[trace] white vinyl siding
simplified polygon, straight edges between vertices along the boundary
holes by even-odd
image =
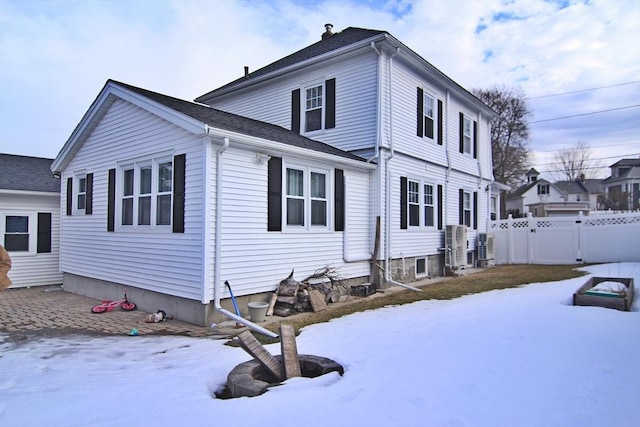
[[[202,299],[203,200],[203,143],[202,139],[130,103],[116,99],[67,167],[67,171],[86,169],[93,174],[93,215],[62,215],[62,225],[64,229],[60,264],[63,272],[133,286],[191,299]],[[187,164],[185,197],[185,233],[156,233],[107,231],[107,198],[108,170],[118,168],[118,162],[129,159],[149,159],[158,153],[186,153]],[[67,175],[63,174],[62,201],[66,196],[65,184]],[[116,173],[116,187],[122,186],[122,177]]]
[[[222,96],[209,103],[213,107],[291,129],[291,90],[301,88],[301,102],[305,100],[305,89],[329,78],[336,78],[335,105],[335,128],[313,132],[311,138],[330,144],[347,151],[371,148],[375,145],[377,112],[377,74],[378,68],[377,55],[370,49],[360,54],[329,65],[315,65],[303,70],[293,72],[285,76],[258,84],[251,88],[239,90],[235,93]],[[301,116],[305,111],[305,104],[301,104]],[[304,134],[304,125],[300,132]]]
[[[31,220],[29,225],[30,241],[30,252],[9,252],[12,259],[12,267],[8,275],[13,283],[11,288],[62,284],[62,275],[59,271],[60,237],[60,195],[51,193],[51,195],[31,194],[1,194],[0,217],[3,221],[6,216],[28,216]],[[51,252],[37,253],[37,225],[38,213],[46,213],[51,214]],[[0,232],[5,233],[2,225],[0,223]]]

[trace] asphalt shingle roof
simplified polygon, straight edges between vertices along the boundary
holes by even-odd
[[[0,190],[30,191],[43,192],[60,192],[60,179],[54,177],[50,169],[53,159],[6,154],[0,154]]]
[[[197,98],[198,102],[210,94],[221,91],[228,87],[233,86],[241,82],[252,80],[258,77],[298,63],[353,44],[388,32],[385,31],[352,27],[348,27],[342,31],[334,34],[329,37],[295,52],[268,65],[246,75]]]
[[[316,140],[310,139],[285,128],[212,108],[205,105],[187,101],[154,92],[112,80],[109,81],[115,84],[139,94],[159,103],[169,108],[193,118],[212,127],[240,133],[315,151],[338,156],[352,160],[365,161],[365,159]]]

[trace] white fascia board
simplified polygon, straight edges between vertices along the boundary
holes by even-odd
[[[362,161],[354,160],[331,154],[294,146],[276,141],[268,140],[222,129],[207,126],[207,134],[213,138],[229,138],[231,146],[240,146],[246,149],[254,150],[260,154],[271,155],[281,155],[284,153],[301,157],[314,159],[320,161],[352,168],[364,170],[374,170],[377,166],[374,164]]]
[[[0,194],[16,195],[35,196],[56,197],[56,198],[60,197],[60,192],[44,192],[38,191],[20,190],[16,190],[0,189]]]
[[[199,121],[167,107],[148,98],[120,86],[116,83],[109,81],[85,114],[51,165],[52,172],[62,172],[97,124],[116,98],[120,98],[195,134],[202,134],[205,129],[205,124]]]

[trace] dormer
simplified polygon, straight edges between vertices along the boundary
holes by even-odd
[[[526,175],[527,179],[527,183],[531,183],[539,181],[538,180],[539,175],[538,171],[533,168],[531,168],[527,173]]]

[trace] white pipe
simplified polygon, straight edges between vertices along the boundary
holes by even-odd
[[[214,306],[215,310],[236,321],[260,333],[276,339],[278,335],[223,308],[220,303],[221,286],[221,274],[220,270],[221,264],[222,206],[222,155],[228,148],[230,143],[228,137],[223,137],[223,144],[218,150],[216,156],[216,203],[215,210],[216,214],[215,225],[215,245],[214,278]]]
[[[375,155],[367,160],[367,164],[368,163],[379,157],[379,153],[381,141],[381,132],[382,90],[382,55],[380,51],[376,48],[375,42],[371,41],[371,48],[375,51],[378,56],[377,67],[377,79],[378,83],[377,92],[377,106],[376,131]]]
[[[418,288],[405,284],[389,279],[389,283],[398,286],[411,290],[419,292],[422,292],[422,290]]]
[[[391,281],[390,269],[391,255],[391,175],[389,166],[390,160],[394,157],[393,134],[393,94],[392,87],[393,61],[393,57],[398,54],[400,49],[396,47],[396,52],[390,56],[389,61],[388,85],[389,97],[389,133],[390,137],[389,146],[389,154],[385,160],[386,185],[385,196],[385,280]]]

